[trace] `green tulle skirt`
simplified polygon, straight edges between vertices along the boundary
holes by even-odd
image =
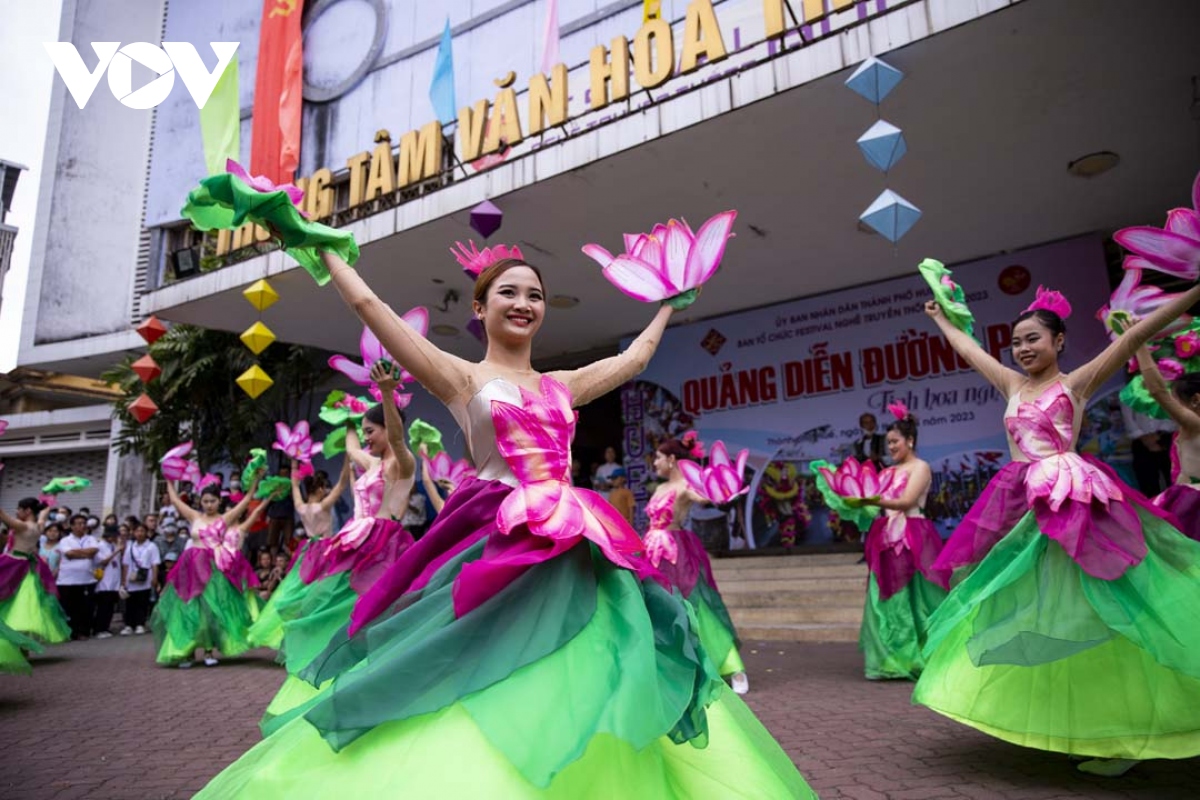
[[[950,594],[930,621],[926,667],[915,689],[913,701],[1006,741],[1039,749],[1103,758],[1185,758],[1200,755],[1200,543],[1187,538],[1158,518],[1139,511],[1149,551],[1145,559],[1116,580],[1104,581],[1085,574],[1057,543],[1040,533],[1030,512]]]
[[[864,656],[864,672],[867,679],[904,679],[917,680],[926,664],[922,651],[926,642],[929,619],[947,595],[946,591],[927,580],[918,571],[907,585],[886,600],[881,600],[877,581],[874,575],[870,575],[859,637],[859,648]]]
[[[196,649],[217,650],[226,656],[235,656],[253,648],[247,632],[260,610],[260,601],[253,589],[239,591],[222,573],[215,571],[201,593],[188,602],[182,600],[173,586],[168,585],[162,593],[150,620],[158,649],[156,660],[160,664],[169,665],[191,660]]]
[[[705,582],[702,575],[688,600],[695,610],[699,638],[705,650],[718,668],[719,675],[725,677],[746,671],[738,649],[740,644],[736,636],[735,629],[727,609],[719,593]]]
[[[720,679],[698,640],[696,615],[682,598],[610,564],[588,543],[532,568],[470,613],[455,618],[451,594],[458,569],[481,555],[482,542],[445,564],[424,588],[351,640],[342,635],[302,674],[315,682],[333,679],[318,695],[275,720],[272,734],[219,775],[198,798],[303,798],[345,794],[415,798],[802,798],[815,797],[779,745]]]
[[[58,599],[47,591],[35,570],[30,570],[23,578],[16,592],[0,604],[0,622],[15,631],[45,643],[55,644],[69,641],[71,634],[70,625]]]
[[[0,673],[21,674],[30,674],[32,669],[25,657],[25,652],[42,652],[42,647],[37,641],[14,630],[0,621]]]

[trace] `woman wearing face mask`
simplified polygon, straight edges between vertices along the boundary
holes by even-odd
[[[865,674],[868,679],[918,679],[924,666],[923,649],[930,616],[946,596],[946,591],[936,584],[931,567],[942,546],[942,540],[932,522],[923,516],[932,477],[931,466],[916,456],[917,422],[901,402],[888,407],[897,419],[886,430],[885,445],[893,466],[888,468],[893,474],[888,491],[878,498],[867,498],[863,504],[880,506],[885,512],[870,525],[866,538],[865,551],[870,575],[859,642],[865,661]]]
[[[19,501],[15,518],[0,510],[0,520],[10,528],[10,549],[0,555],[0,621],[16,631],[48,643],[60,643],[70,639],[71,631],[64,609],[60,603],[55,579],[62,554],[56,550],[61,534],[61,527],[56,523],[47,524],[42,543],[42,530],[49,513],[36,498],[25,498]]]
[[[159,664],[190,668],[196,653],[201,650],[205,666],[217,666],[216,650],[229,657],[251,648],[246,631],[257,615],[260,603],[253,589],[257,584],[253,569],[241,552],[243,530],[265,510],[265,503],[259,505],[246,522],[239,526],[239,521],[257,488],[259,474],[250,490],[239,503],[223,515],[218,513],[221,500],[218,486],[209,485],[200,494],[200,512],[181,501],[174,481],[167,481],[168,496],[182,518],[190,524],[195,533],[188,541],[182,556],[168,573],[160,598],[153,611],[151,625],[158,647],[157,660]]]
[[[577,407],[618,387],[645,368],[673,311],[666,303],[626,352],[579,369],[541,374],[531,364],[532,344],[547,311],[541,273],[519,256],[491,261],[498,246],[470,261],[477,277],[472,308],[486,335],[486,356],[476,364],[443,352],[400,319],[343,260],[323,255],[338,291],[398,362],[449,409],[463,431],[478,474],[457,486],[428,532],[359,601],[350,624],[303,675],[315,685],[332,681],[307,705],[286,717],[267,738],[210,783],[198,798],[320,797],[337,792],[368,796],[530,798],[785,798],[813,796],[790,760],[718,675],[690,624],[686,601],[644,576],[657,574],[643,557],[641,540],[614,508],[593,491],[571,487],[569,461]]]
[[[658,477],[665,479],[656,489],[646,507],[650,527],[643,540],[648,558],[696,609],[700,640],[722,676],[729,678],[734,691],[741,696],[749,692],[749,682],[738,649],[739,644],[733,622],[719,593],[708,556],[699,537],[683,527],[694,504],[707,502],[690,489],[677,463],[684,460],[694,461],[703,457],[704,452],[693,431],[678,439],[668,439],[658,446],[653,464]]]
[[[1200,373],[1187,373],[1178,377],[1170,390],[1149,350],[1143,346],[1138,349],[1137,358],[1146,389],[1167,415],[1177,424],[1179,429],[1172,444],[1172,462],[1176,473],[1174,483],[1154,499],[1155,504],[1175,516],[1182,532],[1194,539],[1200,540]]]
[[[335,534],[311,543],[294,568],[301,584],[274,605],[282,624],[282,639],[278,649],[290,675],[266,710],[262,722],[264,730],[279,716],[313,697],[315,687],[297,677],[347,623],[358,599],[413,543],[413,537],[400,524],[415,482],[416,462],[407,445],[403,414],[393,401],[399,368],[379,361],[369,373],[385,401],[368,409],[362,420],[362,441],[352,424],[347,426],[346,456],[362,473],[352,486],[355,502],[354,517]]]
[[[948,541],[933,568],[948,586],[953,571],[972,571],[957,584],[930,621],[926,667],[914,691],[914,701],[1008,742],[1089,758],[1078,768],[1101,775],[1120,775],[1142,758],[1189,758],[1200,754],[1200,543],[1187,538],[1104,465],[1075,453],[1084,408],[1091,395],[1130,360],[1141,346],[1200,299],[1200,285],[1160,306],[1089,362],[1065,374],[1059,367],[1070,307],[1057,293],[1038,291],[1038,299],[1012,323],[1012,356],[1023,372],[1004,367],[967,334],[952,325],[936,300],[925,307],[955,350],[1009,400],[1004,419],[1013,460],[995,476]]]

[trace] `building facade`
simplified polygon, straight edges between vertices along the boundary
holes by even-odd
[[[906,275],[927,255],[953,264],[1159,219],[1165,209],[1184,204],[1197,166],[1194,77],[1200,71],[1190,32],[1200,28],[1200,6],[1163,0],[1139,5],[1103,0],[663,0],[659,19],[649,19],[643,2],[587,0],[557,2],[557,47],[546,54],[548,0],[451,0],[445,3],[316,1],[304,4],[304,105],[297,182],[309,191],[304,206],[313,217],[352,230],[363,251],[357,269],[399,312],[420,304],[431,309],[433,342],[468,359],[482,356],[481,344],[467,331],[470,285],[447,250],[471,237],[470,210],[487,199],[503,210],[503,226],[488,242],[516,243],[545,273],[552,306],[534,355],[540,367],[566,366],[611,352],[650,318],[650,310],[617,292],[579,250],[588,241],[619,249],[622,235],[677,216],[697,224],[720,210],[738,209],[737,233],[721,272],[679,322],[697,322]],[[147,315],[240,333],[258,318],[240,291],[258,278],[270,277],[283,298],[263,316],[280,340],[354,354],[361,325],[329,289],[322,289],[255,230],[201,236],[181,221],[179,207],[205,170],[197,107],[180,84],[153,112],[128,109],[101,86],[82,111],[56,78],[20,358],[22,366],[91,377],[140,344],[131,327]],[[89,41],[191,41],[211,66],[207,42],[238,41],[242,163],[249,163],[261,7],[240,1],[67,3],[60,37],[86,53]],[[861,212],[886,187],[922,208],[921,221],[894,246],[858,223]],[[903,130],[909,152],[886,176],[864,162],[855,140],[881,116]],[[906,77],[878,107],[843,86],[852,70],[871,56],[882,57]],[[440,125],[428,92],[446,21],[451,27],[457,120]],[[1077,165],[1099,153],[1109,170],[1093,175]],[[418,396],[415,412],[440,419],[432,401]]]

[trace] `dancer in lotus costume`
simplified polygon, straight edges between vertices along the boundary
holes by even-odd
[[[700,639],[722,676],[728,676],[735,693],[746,694],[749,690],[749,681],[738,651],[739,643],[734,625],[717,587],[709,558],[698,536],[682,527],[693,504],[707,502],[688,486],[679,465],[683,460],[694,461],[703,457],[703,451],[694,432],[690,432],[681,440],[669,439],[660,444],[656,451],[653,466],[658,476],[665,479],[656,489],[646,507],[650,527],[643,540],[648,559],[693,606],[696,612]]]
[[[307,540],[294,554],[288,572],[272,594],[249,631],[249,639],[254,647],[266,646],[279,651],[283,638],[283,619],[278,610],[281,606],[291,606],[309,587],[301,578],[298,566],[316,543],[332,535],[332,509],[349,483],[350,459],[345,459],[337,484],[331,489],[327,482],[314,476],[305,479],[308,486],[307,503],[300,490],[300,462],[292,458],[290,474],[291,488],[294,505],[303,522]]]
[[[885,444],[893,465],[883,471],[893,476],[882,496],[866,498],[863,504],[881,507],[884,512],[871,523],[866,537],[865,552],[869,570],[868,588],[858,645],[864,656],[864,672],[868,679],[918,679],[924,666],[922,649],[925,644],[929,618],[946,596],[946,591],[935,582],[930,568],[942,547],[942,540],[933,523],[923,515],[932,479],[931,466],[916,456],[917,422],[903,404],[897,403],[888,408],[897,418],[887,429]]]
[[[1200,286],[1161,305],[1095,358],[1066,374],[1059,367],[1069,306],[1057,293],[1038,291],[1038,300],[1012,324],[1012,355],[1025,374],[1006,368],[947,317],[966,308],[941,298],[946,288],[931,281],[937,299],[925,307],[955,350],[1009,400],[1004,417],[1012,459],[993,479],[949,539],[933,568],[947,586],[953,572],[964,576],[930,620],[925,669],[914,691],[914,701],[953,719],[1015,744],[1091,758],[1079,768],[1097,774],[1119,775],[1139,759],[1191,757],[1200,754],[1200,562],[1200,543],[1184,537],[1156,508],[1101,463],[1075,453],[1084,407],[1095,391],[1125,365],[1139,347],[1200,299]]]
[[[223,515],[217,514],[221,500],[219,486],[209,485],[201,492],[199,512],[180,500],[174,481],[167,481],[168,496],[182,518],[189,523],[192,533],[182,556],[166,576],[166,585],[152,615],[151,626],[158,647],[157,660],[159,664],[191,668],[196,651],[201,651],[205,666],[218,665],[214,650],[218,650],[225,656],[235,656],[251,648],[246,632],[259,611],[260,601],[254,590],[258,583],[254,570],[240,550],[245,529],[251,527],[266,507],[266,503],[260,503],[240,527],[237,522],[245,511],[258,487],[260,472],[241,501]]]
[[[351,624],[305,674],[315,685],[331,679],[329,686],[207,786],[200,799],[348,796],[426,798],[785,798],[814,796],[786,755],[718,675],[695,635],[687,602],[637,573],[646,568],[637,534],[602,497],[569,484],[570,445],[578,407],[632,379],[647,365],[673,310],[665,305],[625,353],[576,370],[541,375],[531,367],[531,345],[545,315],[545,290],[538,272],[518,256],[490,263],[476,281],[473,308],[487,335],[487,356],[477,364],[443,352],[400,319],[341,258],[326,252],[314,276],[333,281],[344,298],[400,364],[449,409],[461,427],[479,474],[457,486],[429,531],[361,598]],[[288,245],[350,251],[328,229],[315,231],[288,204],[256,198],[220,177],[206,179],[183,213],[209,224],[227,225],[242,211],[269,223]],[[723,250],[733,213],[700,230],[693,274]],[[675,261],[691,247],[690,232],[675,222],[669,236]],[[233,206],[232,213],[212,213],[212,204]]]
[[[1187,373],[1180,376],[1173,382],[1173,390],[1169,389],[1157,365],[1147,348],[1141,346],[1136,353],[1146,389],[1167,415],[1180,427],[1172,445],[1172,462],[1176,482],[1154,499],[1155,505],[1172,514],[1178,522],[1179,529],[1191,538],[1200,540],[1200,373]]]
[[[59,601],[55,579],[47,562],[39,556],[39,539],[48,511],[36,498],[25,498],[19,501],[15,518],[0,509],[0,519],[9,529],[10,551],[0,554],[0,621],[14,631],[46,643],[60,643],[70,640],[71,632],[66,615]]]

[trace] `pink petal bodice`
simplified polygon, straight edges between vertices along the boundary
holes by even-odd
[[[1011,456],[1014,461],[1026,461],[1031,462],[1072,451],[1075,447],[1084,409],[1084,403],[1077,400],[1061,382],[1056,382],[1031,403],[1021,401],[1019,392],[1010,397],[1004,420],[1009,439]]]
[[[353,484],[354,510],[355,519],[371,518],[377,515],[382,505],[385,486],[385,480],[382,468],[382,460],[361,475]]]
[[[239,552],[239,535],[237,529],[229,529],[222,517],[212,523],[197,530],[190,544],[194,546],[212,550],[218,567],[223,572],[229,572]]]
[[[656,492],[647,505],[645,511],[649,519],[649,528],[671,529],[674,521],[674,506],[676,495],[673,490]]]
[[[657,491],[647,505],[646,510],[650,522],[650,526],[643,540],[648,558],[654,566],[658,567],[664,558],[672,564],[678,563],[678,543],[671,532],[674,521],[674,506],[677,493],[673,490]]]

